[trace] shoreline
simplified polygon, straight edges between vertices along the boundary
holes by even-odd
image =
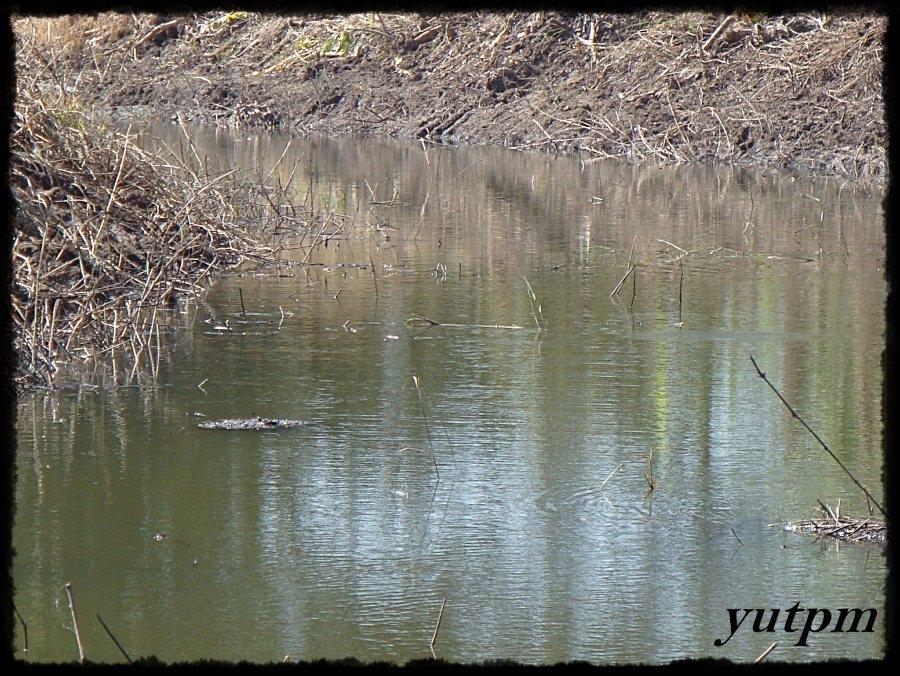
[[[16,20],[17,31],[31,30],[54,64],[46,83],[76,87],[81,106],[112,111],[143,109],[154,120],[174,119],[247,128],[275,128],[291,133],[352,134],[526,150],[671,164],[721,162],[737,166],[780,169],[819,177],[836,176],[884,189],[887,174],[886,133],[881,76],[885,18],[870,14],[716,15],[707,13],[573,14],[542,12],[269,16],[240,11],[177,16],[100,14],[96,17]]]

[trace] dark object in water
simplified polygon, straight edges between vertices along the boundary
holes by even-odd
[[[257,416],[252,418],[244,419],[228,419],[209,421],[198,423],[197,427],[203,429],[234,430],[253,430],[260,431],[278,429],[284,429],[298,427],[305,425],[303,421],[284,419],[270,419]]]

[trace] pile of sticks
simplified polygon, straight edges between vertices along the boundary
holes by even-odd
[[[266,257],[274,254],[237,223],[240,204],[247,194],[230,172],[211,177],[188,139],[189,152],[149,153],[137,146],[135,137],[90,120],[64,95],[52,103],[40,92],[20,89],[11,134],[10,186],[17,206],[14,219],[12,310],[18,366],[16,379],[20,385],[51,386],[62,365],[121,349],[133,359],[135,369],[144,355],[159,358],[161,313],[196,295],[205,279],[220,270],[237,265],[247,256]]]
[[[785,525],[786,530],[794,531],[836,538],[844,541],[857,542],[872,542],[885,545],[887,531],[885,523],[872,517],[856,518],[842,516],[838,519],[817,519],[792,523]]]
[[[849,542],[871,542],[885,545],[887,533],[886,523],[872,516],[863,518],[840,515],[840,510],[834,510],[826,504],[819,502],[823,514],[822,518],[790,523],[784,525],[785,530],[808,533],[823,537],[830,537]]]

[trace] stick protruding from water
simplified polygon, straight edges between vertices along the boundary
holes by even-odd
[[[433,658],[436,659],[436,655],[434,651],[434,647],[438,633],[441,623],[445,605],[446,599],[447,598],[443,598],[441,604],[436,624],[430,643],[430,649],[432,653]]]
[[[887,514],[883,507],[874,499],[868,490],[864,487],[810,426],[804,421],[773,384],[768,379],[765,372],[761,370],[751,353],[749,357],[757,373],[779,398],[794,418],[798,420],[841,468],[853,482],[865,495],[882,513],[887,518]]]
[[[79,662],[84,664],[85,658],[75,608],[72,593],[72,587],[71,583],[67,582],[65,588],[67,595],[74,628],[77,646],[79,654]]]

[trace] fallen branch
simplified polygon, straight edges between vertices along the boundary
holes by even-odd
[[[97,613],[97,618],[103,628],[119,650],[127,660],[129,664],[133,664],[132,660],[116,638],[103,620],[99,613]]]
[[[434,646],[441,623],[443,613],[445,604],[446,598],[443,598],[441,604],[437,621],[430,643],[430,648],[433,656],[436,660],[436,655],[434,651]]]
[[[797,419],[818,442],[854,483],[865,495],[882,513],[887,518],[887,514],[883,507],[874,498],[870,493],[853,475],[824,442],[796,412],[793,408],[768,379],[765,373],[759,367],[752,354],[750,354],[750,359],[757,373],[779,398],[795,419]]]
[[[72,584],[67,582],[65,585],[65,589],[67,594],[70,610],[73,622],[74,631],[79,655],[79,662],[84,663],[85,658],[75,609],[72,594]]]
[[[778,646],[778,642],[773,642],[769,647],[754,660],[754,663],[760,663]]]

